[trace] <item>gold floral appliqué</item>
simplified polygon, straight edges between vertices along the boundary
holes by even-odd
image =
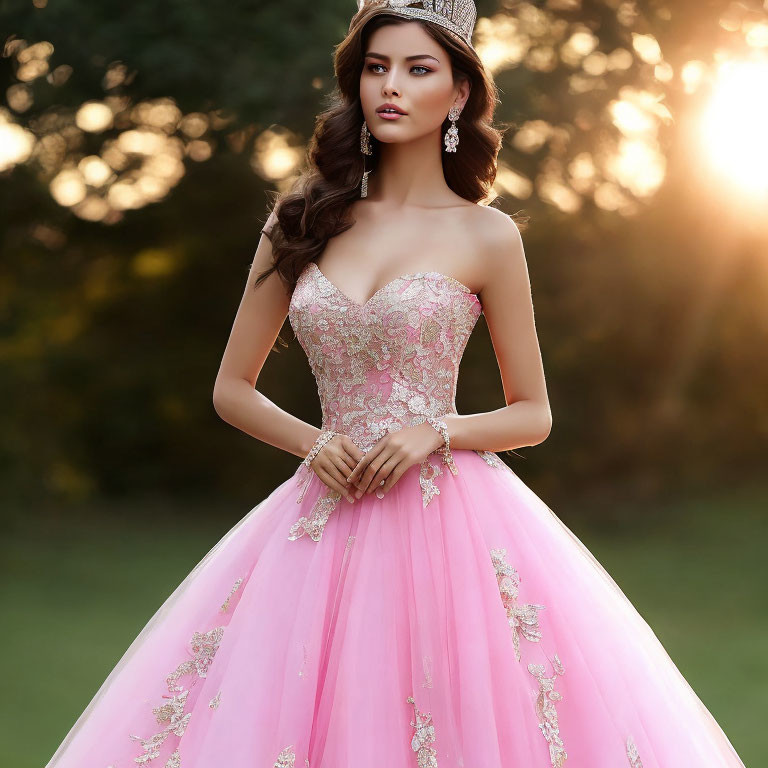
[[[435,740],[435,732],[430,713],[423,713],[416,707],[414,697],[410,695],[406,700],[414,706],[414,720],[409,724],[415,729],[411,741],[411,746],[417,757],[417,768],[437,768],[437,754],[435,749],[432,745]]]
[[[243,582],[243,578],[239,577],[235,582],[229,594],[219,610],[222,612],[226,612],[229,606],[230,601],[232,597],[238,589]]]
[[[159,757],[160,750],[167,738],[172,736],[183,737],[192,713],[185,713],[186,702],[191,686],[195,684],[198,678],[205,678],[222,638],[224,627],[217,627],[205,633],[195,632],[190,642],[192,657],[181,662],[166,678],[166,683],[171,699],[152,709],[158,724],[165,726],[147,739],[131,734],[130,738],[140,742],[145,751],[133,759],[138,765],[144,765]],[[166,762],[165,768],[180,768],[180,757],[178,747]],[[186,675],[196,675],[189,687],[185,687],[178,682]]]
[[[295,756],[293,745],[284,748],[279,754],[277,759],[273,765],[273,768],[293,768],[295,762],[296,754]]]
[[[531,604],[517,605],[517,598],[519,593],[520,577],[516,569],[505,560],[506,548],[491,549],[491,558],[496,575],[502,600],[508,619],[508,623],[512,631],[513,643],[517,661],[521,661],[520,636],[532,642],[539,642],[542,636],[538,623],[538,612],[546,607],[538,604]]]
[[[536,712],[539,719],[539,726],[549,746],[551,765],[555,768],[562,768],[567,758],[567,754],[560,736],[557,711],[554,704],[563,697],[554,688],[557,676],[564,674],[564,668],[556,653],[552,662],[555,674],[551,677],[546,677],[544,664],[528,663],[528,671],[538,680],[539,686],[538,695],[536,701]]]
[[[631,736],[627,737],[626,746],[627,755],[629,762],[631,768],[643,768],[637,748]]]

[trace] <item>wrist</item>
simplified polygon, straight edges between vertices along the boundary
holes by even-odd
[[[443,461],[449,468],[454,475],[459,472],[453,460],[450,443],[450,436],[446,422],[443,417],[427,417],[426,421],[439,433],[442,439],[442,446],[436,449],[443,456]]]
[[[451,447],[459,449],[459,443],[461,442],[458,438],[458,434],[460,431],[459,422],[460,416],[454,413],[450,413],[441,417],[441,420],[445,423],[449,437]]]
[[[302,441],[300,448],[300,457],[303,459],[309,454],[322,432],[321,429],[313,427],[312,429],[308,431],[306,436]]]

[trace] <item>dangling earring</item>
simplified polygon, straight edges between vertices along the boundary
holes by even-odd
[[[365,119],[362,124],[360,139],[360,143],[361,153],[369,156],[373,154],[370,138],[371,135]]]
[[[360,139],[360,149],[362,154],[370,156],[373,152],[370,140],[371,135],[365,120],[364,120],[362,125]],[[368,176],[371,171],[370,169],[363,172],[360,197],[363,198],[367,197],[368,189]]]
[[[362,178],[361,189],[361,195],[360,193],[361,198],[367,197],[368,191],[368,176],[371,172],[370,168],[369,170],[364,171]]]
[[[447,131],[444,138],[445,142],[445,152],[456,152],[459,141],[458,129],[456,123],[461,112],[460,108],[453,106],[450,110],[448,116],[452,123],[450,127]]]

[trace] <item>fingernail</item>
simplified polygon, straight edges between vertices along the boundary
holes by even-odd
[[[355,500],[351,495],[347,494],[346,498],[350,503],[354,503]]]
[[[351,474],[347,479],[347,482],[351,482],[352,478]]]
[[[357,498],[360,498],[362,494],[362,490],[358,490],[355,495],[356,495]]]

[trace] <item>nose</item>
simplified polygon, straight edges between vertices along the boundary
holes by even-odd
[[[382,92],[385,96],[394,95],[401,95],[399,88],[396,86],[394,70],[390,70],[389,74],[382,87]]]

